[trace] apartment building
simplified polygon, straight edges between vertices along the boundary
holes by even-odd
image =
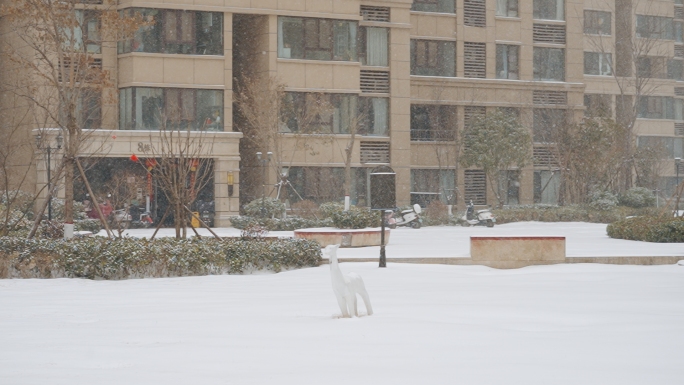
[[[661,141],[670,151],[664,178],[666,187],[675,182],[674,157],[684,158],[684,82],[684,9],[681,1],[487,0],[212,0],[143,2],[135,0],[105,2],[100,5],[89,1],[83,13],[83,40],[103,68],[108,68],[114,84],[98,102],[101,112],[87,122],[95,131],[95,146],[106,147],[105,157],[125,159],[155,142],[148,132],[160,129],[161,121],[152,111],[162,110],[175,116],[198,133],[211,133],[213,146],[205,155],[214,159],[213,198],[216,203],[216,225],[226,225],[242,204],[264,195],[286,194],[291,200],[308,199],[320,202],[343,199],[345,149],[353,138],[351,200],[358,205],[368,205],[370,172],[379,165],[390,166],[396,173],[397,205],[419,203],[424,205],[435,199],[460,206],[471,199],[477,206],[496,203],[483,171],[458,166],[459,134],[474,116],[496,109],[517,115],[532,133],[534,162],[521,170],[507,170],[501,178],[508,205],[559,202],[560,172],[549,136],[557,125],[581,119],[585,114],[608,113],[619,119],[621,102],[627,96],[639,99],[635,131],[640,145]],[[307,110],[310,94],[323,99],[332,108],[314,122],[326,135],[302,133],[297,117],[282,117],[276,163],[265,154],[277,151],[242,137],[245,125],[234,103],[238,86],[246,77],[278,80],[284,88],[285,98],[294,111]],[[148,23],[130,39],[114,44],[97,44],[98,21],[86,22],[100,9],[114,6],[124,14],[140,14]],[[655,41],[634,59],[633,41]],[[46,165],[38,161],[36,178],[38,186],[46,182]],[[637,78],[651,79],[647,91],[633,90]]]

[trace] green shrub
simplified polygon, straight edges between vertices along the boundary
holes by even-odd
[[[366,208],[360,208],[352,205],[348,211],[335,211],[332,215],[332,220],[335,227],[342,229],[358,229],[370,227],[377,227],[381,226],[380,216],[376,211],[372,211]]]
[[[95,234],[99,232],[102,228],[102,222],[98,219],[85,219],[81,220],[75,220],[75,231],[89,231]]]
[[[620,206],[607,210],[596,210],[590,206],[582,205],[555,206],[551,205],[535,205],[531,206],[523,205],[515,206],[506,207],[492,211],[498,224],[526,221],[559,222],[580,222],[603,223],[611,223],[631,216],[654,215],[658,214],[658,209],[650,207],[638,209]]]
[[[642,241],[665,243],[684,242],[684,219],[678,218],[651,216],[639,216],[617,221],[608,225],[607,230],[608,235],[612,238]]]
[[[610,210],[616,207],[619,203],[618,199],[616,195],[608,191],[603,191],[599,190],[591,193],[589,198],[590,202],[589,204],[593,209],[601,211]]]
[[[652,191],[646,188],[642,187],[636,187],[630,189],[623,194],[619,196],[619,200],[621,205],[634,208],[651,207],[656,205],[656,198]]]
[[[332,218],[332,216],[336,213],[338,213],[344,211],[344,205],[343,203],[335,202],[328,202],[324,203],[319,206],[319,210],[323,217],[326,218]]]
[[[252,201],[244,206],[244,210],[247,216],[263,218],[281,217],[282,214],[285,210],[285,205],[280,200],[270,197],[265,197],[262,201],[261,197]]]
[[[167,238],[152,240],[128,238],[110,239],[99,237],[78,238],[67,241],[63,240],[33,239],[2,237],[0,241],[0,278],[12,278],[16,277],[35,278],[77,277],[93,279],[120,279],[150,277],[192,276],[218,274],[237,274],[258,270],[278,271],[309,266],[317,266],[321,261],[321,248],[317,242],[301,239],[250,239],[232,238],[224,240],[202,239],[178,240]]]

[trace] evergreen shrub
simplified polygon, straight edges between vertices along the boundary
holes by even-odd
[[[639,216],[625,219],[609,224],[607,228],[608,235],[612,238],[663,243],[671,243],[684,242],[684,218],[678,218],[651,216]]]
[[[200,239],[178,240],[167,238],[152,240],[129,238],[110,239],[99,237],[78,238],[67,241],[60,239],[29,239],[3,236],[0,240],[0,278],[57,278],[61,277],[99,279],[116,279],[212,275],[217,274],[238,274],[260,270],[277,271],[318,265],[321,261],[321,248],[317,242],[303,239],[255,239],[233,238],[223,240],[211,239]]]
[[[630,189],[623,194],[619,196],[619,200],[621,205],[634,208],[651,207],[656,205],[656,198],[652,191],[646,188],[642,187],[636,187]]]

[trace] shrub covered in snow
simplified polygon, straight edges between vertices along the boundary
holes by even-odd
[[[619,196],[619,200],[620,204],[624,206],[636,208],[647,207],[651,207],[656,205],[656,198],[652,191],[646,188],[642,187],[634,187]]]
[[[619,201],[616,195],[608,191],[597,190],[591,193],[589,197],[590,200],[589,205],[594,209],[603,211],[612,209],[618,205]]]
[[[671,243],[684,242],[684,219],[678,218],[651,216],[639,216],[617,221],[608,225],[607,230],[608,235],[612,238],[663,243]]]
[[[506,223],[526,221],[559,222],[580,222],[603,223],[611,223],[625,218],[630,216],[641,215],[656,215],[657,209],[653,208],[641,208],[637,209],[633,208],[618,206],[608,210],[596,210],[589,206],[579,205],[558,206],[552,205],[522,205],[518,206],[503,207],[505,208],[492,211],[496,218],[498,224]]]
[[[368,227],[380,227],[381,225],[380,217],[377,211],[372,211],[366,208],[360,208],[352,205],[348,211],[340,210],[342,211],[334,211],[331,215],[334,226],[341,229],[360,229]]]
[[[321,250],[318,242],[301,239],[247,239],[237,238],[224,240],[204,239],[177,240],[168,238],[152,240],[128,238],[114,239],[95,237],[69,240],[29,239],[9,237],[1,237],[0,242],[0,278],[16,277],[37,278],[77,277],[95,279],[114,279],[208,275],[213,274],[238,274],[258,270],[278,271],[307,266],[317,266],[321,260]]]
[[[281,219],[275,218],[261,218],[246,216],[239,216],[235,217],[230,217],[230,219],[232,226],[238,229],[244,229],[253,225],[258,225],[263,227],[270,231],[291,231],[302,228],[323,227],[328,227],[333,226],[332,219],[328,218],[319,220],[313,219],[309,219],[298,217],[289,217]]]
[[[244,211],[247,216],[261,218],[270,218],[275,217],[280,218],[285,210],[285,205],[280,200],[270,197],[266,197],[263,199],[255,199],[244,206]]]

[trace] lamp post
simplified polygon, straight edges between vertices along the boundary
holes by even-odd
[[[35,137],[37,149],[46,151],[47,157],[47,176],[48,198],[48,220],[51,221],[52,219],[52,208],[51,204],[52,200],[51,179],[51,154],[52,150],[57,150],[61,149],[63,142],[63,138],[60,132],[56,138],[56,148],[52,148],[49,142],[46,147],[42,147],[43,143],[42,140],[42,136],[39,134]]]
[[[679,185],[680,184],[679,177],[679,172],[680,166],[682,159],[678,157],[675,158],[676,180],[676,189],[677,195],[675,211],[677,217],[679,217],[679,208],[680,194],[681,196],[680,190],[681,192]]]
[[[267,157],[262,159],[262,153],[258,152],[256,153],[258,160],[261,164],[262,170],[262,204],[261,211],[262,217],[265,217],[265,197],[266,179],[266,175],[265,173],[266,169],[266,165],[270,162],[272,156],[272,152],[267,152]]]

